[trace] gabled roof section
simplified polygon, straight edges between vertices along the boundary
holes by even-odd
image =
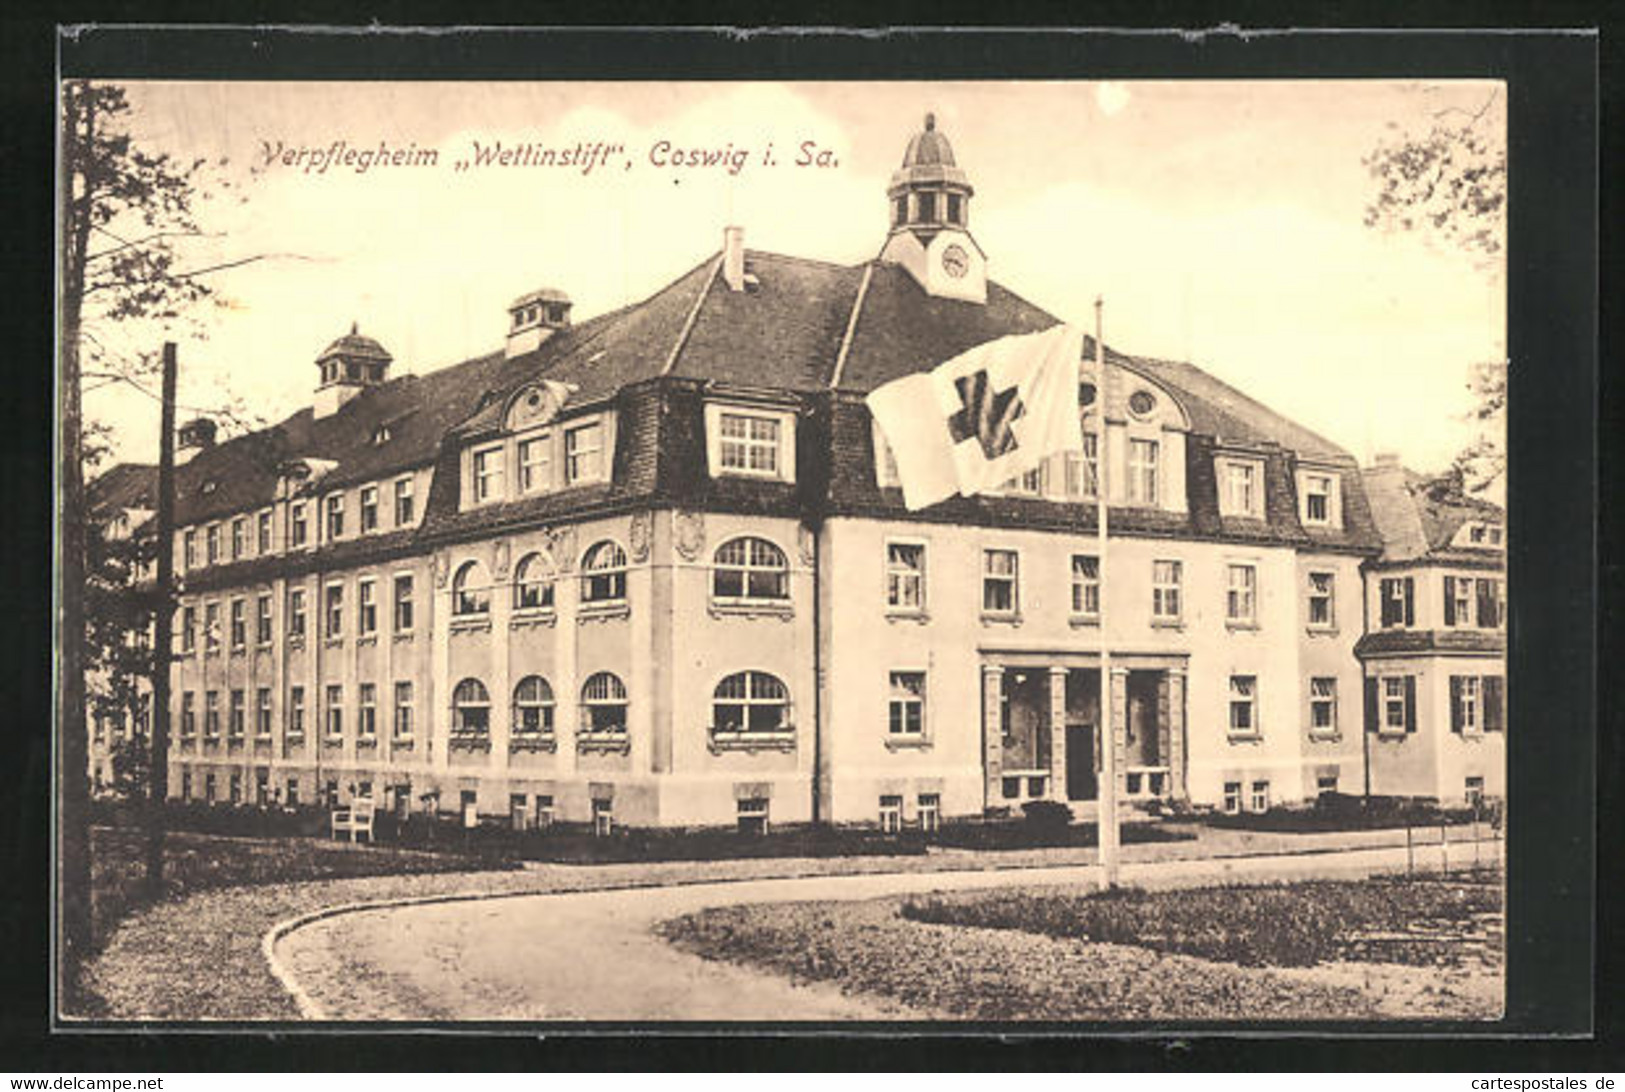
[[[1409,470],[1395,463],[1362,469],[1362,475],[1374,517],[1384,541],[1383,561],[1479,559],[1502,556],[1501,549],[1451,547],[1451,542],[1463,524],[1473,520],[1504,523],[1504,512],[1498,505],[1464,495],[1458,483],[1448,475],[1429,477]]]
[[[108,469],[89,483],[87,490],[87,506],[92,513],[121,511],[127,509],[156,510],[158,469],[156,465],[136,463],[119,463]]]
[[[1353,456],[1337,445],[1253,399],[1190,363],[1145,357],[1131,357],[1129,363],[1156,379],[1187,395],[1186,403],[1194,430],[1213,437],[1217,443],[1249,445],[1274,444],[1295,451],[1300,457],[1342,463],[1354,463]]]

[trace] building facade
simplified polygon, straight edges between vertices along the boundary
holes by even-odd
[[[1000,336],[1044,330],[1058,320],[986,277],[986,258],[970,232],[971,183],[929,116],[887,189],[892,225],[876,260],[845,266],[745,249],[740,229],[727,229],[721,251],[642,302],[577,323],[565,292],[543,288],[510,305],[503,349],[435,372],[391,378],[389,352],[354,329],[320,353],[313,406],[262,432],[203,447],[178,470],[172,796],[192,799],[302,803],[370,793],[395,809],[464,810],[526,824],[749,825],[814,821],[924,826],[1048,798],[1087,807],[1098,795],[1103,746],[1114,746],[1120,796],[1241,810],[1364,789],[1365,599],[1363,566],[1388,563],[1360,470],[1351,455],[1189,364],[1131,356],[1085,338],[1078,388],[1085,443],[993,493],[907,511],[886,446],[862,400],[870,390]],[[1109,549],[1100,551],[1094,522],[1101,502],[1109,506]]]

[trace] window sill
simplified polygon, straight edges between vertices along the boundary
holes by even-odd
[[[486,734],[461,734],[453,733],[448,740],[447,746],[449,752],[468,751],[490,752],[492,746],[490,736]]]
[[[366,749],[376,750],[378,746],[378,739],[374,736],[358,738],[356,745],[357,750]]]
[[[228,750],[233,753],[238,753],[242,751],[245,742],[242,737],[228,739]]]
[[[602,733],[593,733],[583,732],[577,734],[576,741],[578,753],[609,753],[628,754],[630,750],[630,738],[626,732]]]
[[[412,751],[415,747],[415,743],[413,738],[409,736],[401,736],[394,738],[391,742],[391,749],[394,751]]]
[[[754,618],[776,618],[782,621],[788,621],[794,618],[794,608],[790,603],[779,601],[725,601],[711,600],[707,611],[713,618],[731,617]]]
[[[932,619],[929,611],[923,609],[888,608],[885,613],[885,618],[889,623],[906,622],[922,625],[928,624]]]
[[[553,733],[531,733],[517,732],[509,738],[509,753],[543,752],[554,753],[557,749],[557,740]]]
[[[709,732],[708,747],[711,753],[772,751],[793,752],[796,746],[795,731],[779,731],[733,732],[717,731],[713,729]]]
[[[290,635],[287,640],[286,645],[289,650],[299,649],[300,650],[304,649],[306,643],[304,637],[300,635]]]
[[[1260,630],[1260,625],[1255,621],[1239,621],[1227,619],[1225,625],[1227,630],[1231,632],[1256,632]]]
[[[449,630],[452,635],[466,634],[480,632],[490,632],[492,627],[491,620],[488,614],[470,615],[453,616],[450,623]]]
[[[205,737],[203,741],[204,748],[207,750],[218,750],[220,746],[221,741],[219,737]]]
[[[233,658],[241,658],[245,656],[247,651],[245,646],[236,646],[230,649],[230,656]]]
[[[518,610],[511,616],[509,626],[514,630],[546,626],[551,627],[556,625],[557,621],[556,609],[544,607],[542,608],[523,608]]]
[[[343,737],[330,737],[324,739],[322,743],[323,748],[329,750],[335,750],[340,749],[343,745]]]
[[[631,614],[629,605],[624,600],[584,605],[579,610],[577,616],[578,625],[591,621],[605,621],[626,618]]]
[[[1231,732],[1227,734],[1227,742],[1234,744],[1261,744],[1264,738],[1261,732],[1249,732],[1245,733]]]
[[[1336,626],[1317,626],[1311,625],[1306,627],[1305,632],[1312,637],[1335,637],[1339,635],[1340,631]]]
[[[1163,618],[1153,617],[1150,622],[1150,626],[1155,629],[1162,629],[1180,631],[1185,630],[1185,624],[1182,618]]]
[[[411,643],[415,640],[415,636],[413,632],[409,631],[397,632],[392,635],[392,643],[396,644]]]
[[[285,751],[302,750],[306,741],[303,736],[298,734],[294,734],[287,737],[284,745]]]
[[[894,751],[922,751],[932,749],[933,741],[929,736],[898,736],[888,735],[884,740],[884,744],[887,750]]]
[[[794,480],[777,471],[755,471],[743,468],[718,467],[712,475],[717,478],[734,478],[757,481],[781,482],[794,485]]]
[[[1380,738],[1395,741],[1403,741],[1413,734],[1403,729],[1385,728],[1379,728],[1375,734]]]
[[[980,620],[983,625],[1007,625],[1018,628],[1023,622],[1023,616],[1018,612],[1009,613],[1001,612],[991,612],[983,611],[980,615]]]
[[[269,734],[262,734],[255,737],[254,742],[256,748],[268,748],[273,742],[273,737]]]
[[[1313,743],[1337,743],[1342,741],[1344,737],[1342,731],[1332,731],[1311,729],[1308,733],[1308,740]]]
[[[1098,614],[1092,615],[1073,615],[1069,616],[1069,625],[1073,628],[1098,628],[1100,622]]]
[[[269,653],[273,651],[274,646],[272,641],[267,640],[258,642],[256,646],[256,650],[263,653]]]
[[[325,639],[323,643],[325,648],[333,649],[343,647],[345,643],[345,639],[341,636],[339,637],[329,637]]]
[[[356,643],[358,647],[371,647],[376,646],[378,642],[378,638],[376,634],[367,634],[358,637]]]

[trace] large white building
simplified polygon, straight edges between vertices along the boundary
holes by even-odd
[[[493,353],[424,375],[390,378],[390,353],[353,329],[317,356],[314,404],[271,429],[202,449],[179,469],[174,563],[183,583],[176,623],[170,792],[177,797],[298,802],[370,792],[397,808],[466,808],[523,819],[663,825],[825,821],[923,825],[1042,799],[1086,802],[1097,797],[1102,739],[1115,746],[1121,795],[1240,810],[1387,785],[1385,735],[1367,759],[1365,678],[1425,673],[1370,642],[1364,567],[1390,565],[1359,467],[1347,452],[1186,363],[1141,358],[1104,346],[1105,380],[1086,339],[1077,386],[1086,443],[996,493],[908,511],[862,397],[879,385],[1006,334],[1040,331],[1058,321],[991,279],[971,227],[972,184],[928,116],[887,189],[892,225],[876,259],[850,266],[748,250],[732,228],[720,252],[642,302],[578,323],[565,292],[542,289],[493,314]],[[1394,789],[1459,798],[1465,786],[1406,776]],[[1108,557],[1096,547],[1095,516],[1102,494],[1110,508]],[[1419,697],[1411,715],[1438,713]]]

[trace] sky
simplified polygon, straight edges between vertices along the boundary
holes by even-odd
[[[877,255],[887,232],[886,185],[928,110],[975,188],[969,229],[989,258],[989,277],[1062,318],[1092,325],[1092,300],[1103,296],[1107,344],[1130,354],[1187,359],[1368,461],[1390,451],[1419,471],[1443,469],[1468,439],[1469,367],[1505,357],[1505,276],[1421,237],[1363,226],[1372,183],[1361,159],[1386,136],[1425,129],[1438,111],[1496,105],[1488,119],[1504,133],[1503,89],[1486,81],[998,82],[960,83],[129,83],[133,136],[142,147],[209,160],[207,198],[196,205],[207,239],[184,241],[182,269],[268,256],[209,277],[215,295],[186,328],[102,327],[104,343],[130,357],[170,336],[179,339],[181,417],[234,403],[267,425],[311,403],[318,353],[354,323],[393,354],[392,374],[426,372],[501,348],[511,299],[542,285],[568,292],[577,321],[647,296],[716,253],[726,224],[742,225],[747,247],[852,265]],[[86,414],[113,427],[116,458],[155,462],[159,409],[151,396],[115,383],[87,394]],[[583,167],[479,165],[474,151],[502,146],[615,148]],[[336,140],[357,151],[434,152],[432,165],[322,165]],[[710,150],[718,165],[673,163]]]

